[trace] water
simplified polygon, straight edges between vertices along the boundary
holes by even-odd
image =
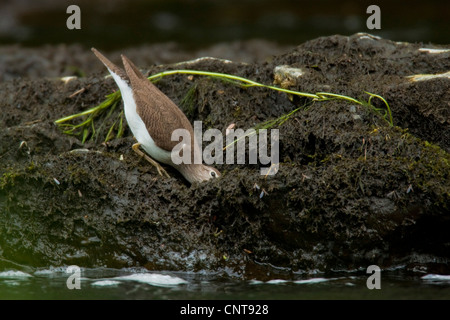
[[[274,279],[267,281],[250,280],[246,281],[234,278],[221,272],[215,274],[207,273],[171,272],[150,272],[144,269],[111,269],[107,268],[81,269],[81,276],[78,289],[69,289],[67,284],[69,278],[69,285],[76,286],[77,282],[70,277],[76,273],[66,273],[66,268],[53,268],[49,269],[38,269],[30,272],[8,269],[0,271],[0,299],[125,299],[168,300],[224,299],[269,300],[280,299],[284,300],[299,299],[450,299],[450,276],[434,275],[419,275],[409,276],[393,271],[381,271],[381,289],[368,289],[366,283],[370,275],[347,273],[337,273],[333,275],[304,275],[288,280]]]
[[[449,38],[448,17],[448,2],[444,0],[412,1],[395,1],[381,0],[375,1],[381,11],[381,29],[368,29],[366,22],[369,16],[366,11],[370,2],[351,0],[340,2],[328,0],[315,1],[267,0],[244,0],[232,2],[207,0],[201,1],[168,0],[162,1],[135,0],[123,1],[110,1],[100,4],[95,1],[81,1],[81,30],[69,30],[66,26],[66,20],[70,17],[65,11],[71,2],[52,0],[38,2],[34,0],[0,1],[0,43],[19,43],[30,46],[40,46],[46,43],[83,43],[86,47],[119,48],[144,44],[174,41],[185,46],[199,48],[216,43],[257,38],[293,45],[321,36],[336,34],[350,35],[359,32],[367,32],[396,41],[447,43]]]

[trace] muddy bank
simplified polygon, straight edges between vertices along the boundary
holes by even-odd
[[[172,178],[163,178],[144,161],[140,161],[131,149],[133,139],[127,127],[122,138],[104,142],[99,139],[82,144],[80,137],[66,136],[54,124],[55,119],[98,105],[106,95],[117,89],[112,79],[105,79],[100,63],[92,69],[93,57],[79,63],[81,70],[94,70],[66,83],[54,76],[27,77],[26,68],[19,72],[22,76],[0,83],[1,102],[0,127],[0,258],[14,263],[35,267],[42,267],[74,264],[87,267],[144,266],[150,270],[225,270],[243,278],[266,278],[270,272],[353,270],[375,264],[384,267],[403,266],[409,270],[448,271],[450,255],[449,171],[450,161],[450,78],[443,73],[450,71],[449,47],[436,47],[394,42],[365,35],[320,37],[265,62],[245,63],[206,59],[183,65],[148,66],[137,63],[151,74],[167,69],[192,69],[229,73],[303,92],[331,92],[368,100],[364,90],[384,96],[391,108],[394,126],[390,126],[381,112],[345,101],[315,102],[262,88],[242,88],[229,83],[198,76],[175,75],[161,79],[156,85],[185,110],[190,121],[203,120],[205,130],[209,127],[224,129],[231,123],[244,130],[305,105],[278,128],[280,136],[280,171],[267,178],[259,174],[260,165],[216,165],[223,175],[220,180],[189,186],[175,170],[167,169]],[[385,110],[383,102],[374,98],[375,107]],[[193,103],[187,104],[184,99],[189,92]],[[59,48],[45,47],[45,54]],[[273,71],[280,66],[285,66],[282,73]],[[428,76],[409,78],[419,74]]]

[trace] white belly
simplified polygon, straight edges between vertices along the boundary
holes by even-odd
[[[122,98],[124,102],[125,115],[128,125],[137,141],[141,144],[142,148],[154,159],[159,162],[167,164],[171,164],[171,153],[158,147],[150,135],[144,123],[137,113],[132,91],[128,84],[117,75],[109,70],[115,81],[119,87],[121,92]]]

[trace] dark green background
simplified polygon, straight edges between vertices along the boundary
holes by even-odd
[[[262,0],[152,0],[148,1],[138,0],[89,1],[85,0],[37,0],[8,1],[2,0],[0,4],[0,44],[19,43],[28,46],[37,46],[50,43],[79,43],[89,46],[95,44],[104,48],[114,49],[138,45],[173,41],[188,48],[199,48],[215,43],[259,38],[274,41],[280,44],[295,45],[316,37],[337,34],[349,35],[358,32],[367,32],[396,41],[400,41],[448,44],[450,36],[450,6],[447,0],[358,1],[354,0],[342,1],[317,0],[313,1],[285,0],[272,1]],[[81,30],[67,30],[66,25],[67,15],[66,8],[72,4],[77,4],[81,9]],[[381,9],[381,30],[367,30],[366,21],[369,16],[365,11],[370,4],[377,4]]]

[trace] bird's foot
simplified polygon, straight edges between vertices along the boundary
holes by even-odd
[[[162,176],[164,175],[168,178],[170,178],[169,174],[166,171],[160,164],[150,157],[144,153],[140,150],[139,149],[140,143],[135,143],[132,147],[133,151],[136,153],[140,156],[144,158],[157,169],[158,173]]]

